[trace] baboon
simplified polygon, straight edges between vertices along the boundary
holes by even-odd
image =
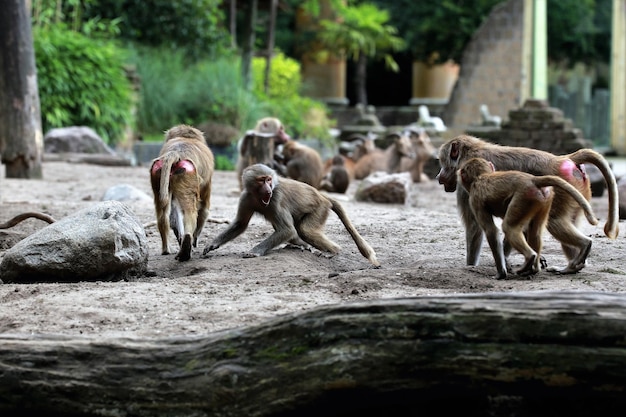
[[[522,147],[511,147],[492,144],[472,136],[460,135],[442,145],[439,152],[441,169],[437,177],[439,183],[444,185],[445,192],[457,192],[457,204],[465,227],[466,237],[466,260],[468,265],[478,265],[482,243],[483,234],[470,208],[468,193],[461,187],[457,187],[457,171],[461,163],[473,157],[480,157],[492,162],[497,171],[517,170],[535,175],[557,175],[575,187],[588,201],[591,195],[590,182],[583,164],[590,163],[598,167],[606,181],[609,195],[609,209],[604,231],[609,238],[614,239],[618,236],[618,196],[615,178],[606,160],[598,153],[590,149],[581,149],[570,154],[559,156],[544,151]],[[584,268],[589,246],[591,239],[582,234],[576,227],[581,213],[581,208],[567,192],[557,187],[554,191],[554,200],[550,210],[547,229],[561,244],[569,263],[563,269],[549,268],[550,271],[565,274],[575,273]],[[511,249],[506,245],[505,254]]]
[[[345,193],[350,183],[350,176],[347,170],[345,160],[348,159],[340,155],[335,155],[331,160],[332,164],[320,183],[319,189],[330,192]]]
[[[424,182],[429,180],[428,176],[424,173],[424,168],[427,162],[432,158],[436,157],[436,148],[433,146],[429,136],[423,128],[414,129],[414,127],[406,130],[406,135],[409,136],[411,142],[414,155],[414,158],[403,157],[401,161],[400,170],[402,172],[409,172],[413,182]]]
[[[204,250],[204,255],[237,237],[246,230],[252,216],[256,212],[262,215],[272,224],[275,232],[254,247],[245,257],[263,256],[279,245],[286,242],[296,245],[305,246],[310,245],[320,250],[336,254],[341,248],[325,236],[323,230],[330,208],[337,214],[359,249],[360,253],[376,267],[380,266],[374,251],[356,230],[339,202],[322,194],[315,188],[305,183],[287,178],[279,178],[274,170],[262,164],[255,164],[245,169],[243,175],[244,190],[240,197],[236,216],[231,225],[216,237]]]
[[[342,158],[344,167],[348,175],[350,181],[355,179],[355,166],[357,161],[366,154],[375,150],[376,148],[373,139],[359,134],[355,134],[348,139],[348,141],[341,141],[339,148],[339,154]],[[328,158],[324,163],[324,177],[326,177],[334,166],[333,158]]]
[[[355,165],[355,179],[363,179],[372,173],[378,171],[384,171],[388,173],[395,173],[399,171],[401,158],[406,157],[413,159],[415,156],[412,149],[412,145],[408,136],[401,132],[388,135],[388,138],[393,140],[393,143],[384,150],[377,148],[372,151],[368,152],[359,159]]]
[[[244,190],[241,181],[242,172],[246,167],[256,163],[263,163],[273,167],[282,175],[286,175],[282,156],[278,150],[280,146],[291,140],[290,136],[286,133],[283,124],[279,119],[272,117],[268,117],[258,120],[254,130],[247,131],[245,135],[240,140],[238,144],[238,151],[237,172],[239,180],[240,190]]]
[[[192,246],[196,248],[198,238],[207,220],[210,206],[211,182],[214,169],[214,157],[206,143],[202,132],[190,126],[177,124],[165,133],[165,142],[158,157],[151,163],[150,174],[158,227],[162,242],[162,254],[170,254],[168,233],[171,226],[181,248],[175,258],[181,261],[190,260]]]
[[[568,193],[583,210],[589,222],[593,225],[598,224],[589,203],[576,188],[561,178],[553,175],[537,176],[518,171],[495,171],[492,163],[482,158],[471,158],[459,166],[458,177],[462,186],[469,193],[469,205],[478,224],[486,236],[496,264],[497,279],[504,279],[508,276],[503,246],[498,227],[494,222],[493,215],[502,219],[502,231],[508,243],[525,257],[525,263],[515,272],[521,276],[535,275],[539,270],[542,245],[542,235],[554,196],[553,187],[557,187]],[[590,242],[586,251],[590,251]]]
[[[323,164],[320,155],[315,149],[292,140],[284,144],[282,151],[283,159],[286,169],[286,176],[290,178],[310,185],[318,189],[323,175]]]

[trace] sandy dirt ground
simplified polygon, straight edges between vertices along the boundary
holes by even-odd
[[[593,207],[601,221],[598,226],[582,225],[582,231],[593,239],[593,246],[585,269],[576,275],[556,275],[543,271],[530,278],[512,277],[502,281],[494,280],[495,266],[487,244],[483,248],[480,267],[465,266],[464,231],[456,209],[455,195],[444,192],[436,180],[412,185],[410,198],[405,206],[357,202],[352,198],[359,182],[352,183],[346,195],[335,195],[344,205],[355,226],[376,251],[382,267],[376,270],[362,257],[338,218],[331,212],[326,228],[326,234],[343,248],[337,256],[281,247],[263,258],[246,259],[242,255],[271,232],[271,226],[256,216],[245,233],[206,257],[201,257],[205,244],[224,228],[225,224],[208,223],[189,262],[177,262],[172,255],[160,255],[160,236],[154,226],[146,228],[149,244],[149,262],[147,275],[132,281],[0,285],[0,333],[53,334],[94,337],[153,338],[202,335],[217,331],[255,324],[279,315],[307,310],[321,305],[382,298],[490,292],[565,290],[626,292],[625,236],[624,223],[620,223],[622,233],[616,241],[609,240],[602,231],[607,211],[607,195],[593,198]],[[0,179],[0,223],[24,211],[42,211],[58,219],[99,201],[109,187],[120,184],[130,184],[151,195],[147,167],[108,167],[76,163],[44,162],[44,180]],[[238,197],[235,173],[219,171],[214,174],[210,217],[229,220],[234,216]],[[566,264],[559,245],[546,233],[544,255],[550,266]],[[144,224],[155,219],[152,201],[127,203]],[[30,219],[9,230],[11,234],[29,234],[46,226],[44,222]],[[523,258],[517,255],[510,257],[514,267],[521,265]],[[0,259],[7,249],[1,248]]]

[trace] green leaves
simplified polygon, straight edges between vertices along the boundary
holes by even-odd
[[[398,67],[389,52],[398,52],[405,48],[405,43],[403,39],[397,36],[397,29],[388,23],[390,18],[389,13],[370,3],[363,3],[358,5],[341,7],[338,11],[338,18],[334,20],[326,19],[320,22],[321,29],[318,35],[318,39],[322,44],[324,48],[337,53],[344,53],[348,59],[356,61],[362,54],[371,58],[383,58],[389,65],[391,69]]]
[[[34,42],[43,128],[44,132],[52,128],[73,125],[91,126],[108,144],[114,144],[123,138],[124,130],[131,122],[132,88],[124,69],[125,52],[110,41],[90,39],[79,33],[65,29],[61,24],[34,31]]]

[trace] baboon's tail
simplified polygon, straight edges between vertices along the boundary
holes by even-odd
[[[169,185],[172,167],[174,163],[178,162],[179,158],[178,153],[174,152],[166,152],[161,158],[163,164],[161,173],[160,182],[160,186],[159,201],[161,206],[165,207],[169,204],[170,200],[170,195]]]
[[[589,149],[581,149],[567,156],[577,164],[591,163],[597,167],[601,172],[605,180],[607,185],[609,201],[608,208],[608,218],[604,228],[605,235],[612,239],[616,239],[619,232],[619,224],[618,190],[615,177],[608,163],[604,157],[596,151]]]
[[[592,207],[583,195],[572,185],[558,176],[550,175],[545,176],[538,176],[533,178],[534,184],[539,187],[555,186],[560,188],[567,192],[580,205],[584,212],[586,217],[590,224],[594,225],[598,224],[598,220],[593,212]]]
[[[26,212],[16,216],[4,223],[0,224],[0,229],[7,229],[13,227],[23,221],[29,218],[36,218],[40,220],[44,221],[50,224],[55,222],[55,219],[48,215],[44,213],[36,212]]]
[[[362,255],[366,258],[376,267],[380,267],[380,264],[377,259],[375,252],[367,242],[362,237],[355,228],[348,217],[345,211],[339,202],[331,198],[328,198],[332,205],[332,209],[338,216],[353,239]]]

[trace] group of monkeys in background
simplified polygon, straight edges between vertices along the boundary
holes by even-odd
[[[376,171],[384,171],[388,173],[409,172],[413,181],[418,182],[429,179],[424,173],[424,164],[435,155],[436,151],[424,129],[411,127],[388,134],[384,140],[390,144],[383,149],[375,145],[375,137],[355,133],[345,141],[346,147],[340,147],[340,153],[323,161],[318,151],[302,143],[291,139],[279,119],[268,117],[258,121],[255,129],[247,132],[239,142],[238,151],[237,174],[240,179],[244,168],[255,163],[264,163],[276,170],[279,175],[303,182],[323,191],[345,193],[351,181],[355,179],[362,179]],[[249,151],[256,143],[256,151]]]
[[[512,249],[519,251],[526,260],[516,273],[523,276],[536,274],[544,264],[541,255],[544,228],[559,242],[569,263],[564,267],[548,269],[553,272],[564,274],[576,273],[584,267],[591,248],[591,239],[580,232],[577,226],[583,212],[590,224],[598,224],[589,202],[591,195],[590,180],[584,168],[586,162],[595,165],[603,175],[608,189],[609,209],[604,232],[612,240],[618,236],[618,200],[616,180],[608,163],[602,155],[590,149],[583,149],[567,155],[558,156],[535,149],[496,145],[471,136],[459,135],[440,147],[438,155],[441,168],[437,178],[447,192],[456,192],[459,212],[465,227],[467,265],[477,265],[485,234],[494,258],[499,280],[508,276],[506,260]],[[415,143],[429,152],[427,137],[423,132],[410,130],[395,134],[389,147],[383,152],[364,139],[354,149],[357,158],[337,155],[324,164],[317,151],[291,139],[278,119],[268,118],[259,121],[254,131],[269,138],[271,150],[262,155],[270,160],[258,161],[258,152],[251,157],[246,151],[259,136],[247,133],[239,144],[238,173],[241,191],[236,216],[225,229],[204,248],[204,256],[235,238],[245,231],[254,213],[262,214],[275,231],[244,256],[262,256],[283,243],[314,248],[324,252],[339,253],[339,246],[327,238],[323,231],[330,209],[337,214],[362,254],[374,267],[381,267],[374,250],[356,230],[339,201],[320,191],[344,192],[351,178],[360,179],[377,169],[392,172],[410,167],[414,182],[423,180],[423,162],[416,164]],[[153,161],[150,170],[158,227],[162,240],[162,254],[169,253],[168,231],[172,228],[179,244],[178,261],[188,260],[208,217],[213,166],[213,156],[204,139],[203,133],[191,126],[179,125],[166,132],[164,145],[158,158]],[[503,240],[493,217],[502,218]],[[280,146],[283,152],[273,153]],[[339,188],[334,180],[339,177]]]

